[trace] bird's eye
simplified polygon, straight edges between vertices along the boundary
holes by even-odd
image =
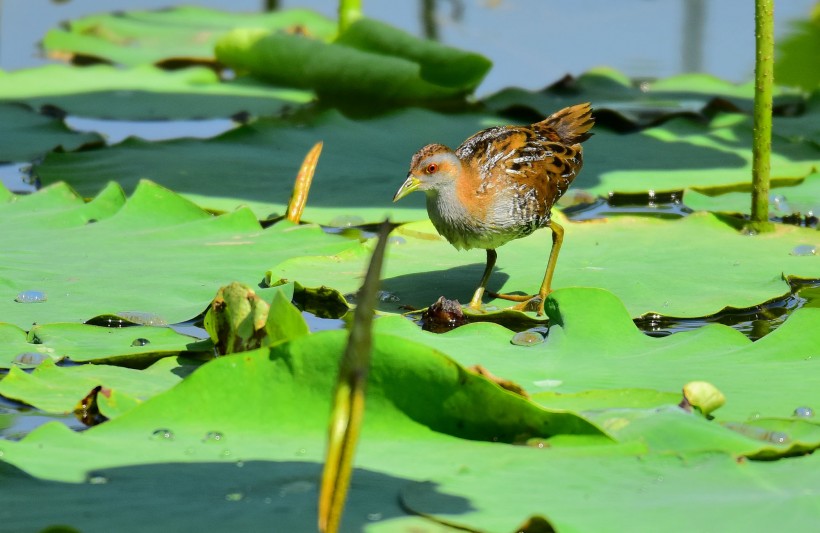
[[[429,163],[425,169],[426,174],[434,174],[438,169],[438,165],[434,163]]]

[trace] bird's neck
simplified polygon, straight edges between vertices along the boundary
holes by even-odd
[[[461,243],[463,236],[467,233],[472,233],[472,227],[471,220],[462,203],[457,197],[455,182],[450,182],[435,189],[426,191],[427,210],[431,220],[437,231],[457,248],[471,248],[465,243]]]

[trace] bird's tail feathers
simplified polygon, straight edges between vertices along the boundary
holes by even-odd
[[[591,106],[588,102],[564,108],[554,113],[538,124],[553,129],[558,135],[563,143],[568,144],[574,144],[583,142],[594,135],[588,131],[593,127],[594,123]]]

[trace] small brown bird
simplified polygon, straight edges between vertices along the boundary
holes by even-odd
[[[528,126],[507,126],[485,129],[468,138],[454,151],[440,144],[431,144],[424,147],[413,156],[407,179],[394,196],[394,202],[416,190],[425,191],[428,213],[434,226],[456,249],[484,248],[487,253],[486,268],[470,303],[471,308],[480,309],[486,285],[497,258],[495,249],[512,240],[526,236],[543,227],[551,227],[553,241],[543,282],[537,295],[529,296],[489,293],[496,297],[525,303],[515,307],[523,310],[532,298],[539,298],[538,315],[542,315],[546,297],[551,291],[551,283],[564,232],[563,228],[551,219],[551,208],[566,191],[582,167],[582,143],[592,135],[589,131],[594,123],[589,102],[560,110],[542,121]]]

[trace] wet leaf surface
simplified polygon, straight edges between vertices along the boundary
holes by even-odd
[[[817,241],[817,232],[811,229],[780,226],[775,234],[746,237],[713,214],[701,213],[673,221],[643,217],[617,217],[586,223],[561,222],[567,232],[554,277],[554,287],[598,287],[610,290],[620,297],[633,317],[649,312],[681,317],[710,315],[727,306],[750,307],[788,292],[789,286],[783,274],[812,278],[820,278],[820,256],[797,256],[790,254],[795,246]],[[401,312],[400,306],[426,307],[443,295],[447,298],[467,300],[475,289],[483,271],[485,257],[484,250],[458,251],[437,234],[430,222],[406,224],[393,232],[404,241],[389,248],[383,288],[396,297],[379,305],[382,311]],[[488,289],[499,292],[534,292],[543,274],[551,241],[549,230],[541,230],[528,237],[511,242],[499,249],[496,269],[490,278]],[[293,279],[306,286],[331,285],[343,293],[355,291],[358,276],[363,270],[369,244],[364,244],[355,249],[323,258],[295,258],[274,266],[267,273],[271,280],[282,278]],[[509,307],[508,302],[486,298],[484,303],[491,308]],[[691,276],[692,272],[710,272],[710,277]]]
[[[316,226],[297,226],[284,221],[264,230],[247,208],[216,217],[166,189],[145,180],[126,202],[119,187],[109,186],[93,202],[85,203],[64,185],[50,187],[32,195],[16,197],[0,206],[0,230],[4,235],[5,271],[0,273],[0,284],[7,288],[0,304],[0,315],[22,328],[29,328],[33,323],[82,322],[98,315],[137,312],[154,314],[171,324],[197,317],[205,310],[219,287],[233,280],[258,287],[272,259],[337,252],[351,247],[352,241],[325,233]],[[19,292],[33,289],[44,291],[49,299],[42,303],[18,303],[14,299]],[[272,298],[277,289],[259,289],[262,298]]]

